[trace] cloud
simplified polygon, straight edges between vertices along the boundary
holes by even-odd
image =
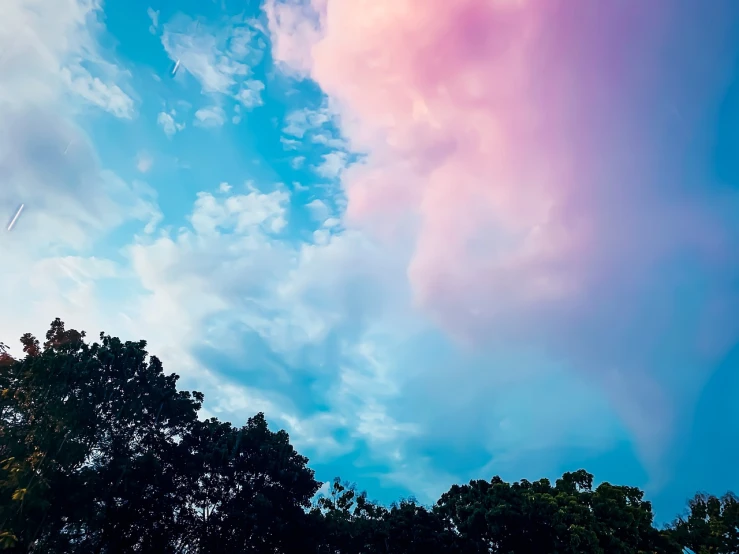
[[[305,156],[295,156],[290,159],[290,163],[291,165],[294,169],[298,169],[304,165],[306,159]]]
[[[147,14],[152,22],[149,28],[149,32],[156,36],[159,25],[159,16],[160,12],[152,9],[150,6],[147,10]]]
[[[326,220],[330,213],[328,206],[320,199],[314,199],[309,203],[305,206],[310,210],[312,216],[317,220],[322,222]]]
[[[238,234],[258,230],[263,231],[280,232],[286,225],[286,213],[289,196],[285,191],[275,191],[268,194],[261,194],[254,192],[244,195],[231,195],[225,200],[218,199],[208,193],[199,193],[191,219],[194,230],[201,235],[211,235],[218,229],[231,229]]]
[[[145,337],[169,369],[183,376],[182,386],[205,390],[209,413],[237,421],[259,409],[267,410],[271,421],[288,429],[295,443],[325,460],[346,453],[368,436],[386,442],[410,427],[355,391],[381,372],[371,360],[371,349],[358,350],[332,339],[339,334],[357,335],[365,318],[399,304],[389,287],[393,257],[386,255],[358,234],[330,235],[321,244],[287,239],[291,195],[281,186],[264,192],[221,185],[215,193],[200,192],[185,227],[159,229],[162,215],[155,191],[141,181],[127,182],[103,167],[90,138],[84,133],[77,100],[51,86],[25,94],[21,78],[4,89],[13,103],[0,103],[3,125],[0,131],[0,206],[9,216],[21,201],[27,206],[13,232],[0,235],[4,259],[10,263],[0,277],[0,303],[13,317],[0,320],[0,336],[17,351],[12,339],[29,330],[40,335],[54,317],[62,316],[69,326],[87,330],[92,337],[102,330],[126,338]],[[337,410],[318,406],[301,385],[312,378],[309,368],[324,366],[325,378],[316,395],[325,404],[336,402]],[[254,370],[256,384],[247,388],[238,384],[239,379],[213,370],[227,362]],[[157,120],[169,137],[184,127],[172,111],[159,113]],[[31,74],[42,84],[63,58]],[[241,364],[249,340],[252,364]],[[135,161],[142,172],[148,164],[143,154]],[[129,244],[120,253],[123,230]],[[59,35],[60,45],[76,36]],[[48,51],[64,56],[62,47]],[[28,28],[19,27],[19,35],[29,34]],[[358,430],[346,438],[347,428]],[[59,79],[48,82],[63,88]],[[210,357],[226,356],[216,363]]]
[[[239,102],[246,108],[250,109],[262,104],[261,93],[265,86],[253,77],[253,67],[261,62],[265,45],[256,21],[231,19],[226,26],[210,26],[203,22],[194,20],[184,14],[179,14],[164,25],[161,40],[165,50],[174,63],[179,61],[181,69],[192,75],[200,84],[204,93],[227,96]]]
[[[74,68],[63,68],[61,75],[70,90],[91,103],[120,118],[131,119],[134,114],[134,102],[117,84],[107,84],[98,77],[93,77],[88,71],[81,67]]]
[[[91,321],[99,321],[96,305],[98,299],[92,282],[113,278],[116,268],[114,262],[90,254],[100,240],[125,223],[138,223],[143,230],[154,231],[161,218],[156,193],[143,183],[126,181],[103,167],[82,125],[90,103],[98,105],[121,117],[129,115],[132,103],[125,101],[114,83],[124,73],[105,59],[95,37],[105,33],[97,3],[66,0],[62,2],[9,2],[3,4],[4,30],[0,35],[0,71],[3,75],[3,85],[0,89],[0,172],[3,176],[3,185],[0,189],[0,211],[10,214],[22,202],[25,208],[13,231],[0,236],[0,242],[6,267],[0,282],[0,302],[12,317],[2,318],[0,333],[11,338],[23,329],[36,329],[62,313],[75,317],[85,312]],[[85,82],[94,82],[92,88],[84,88]]]
[[[220,106],[214,106],[209,108],[203,108],[196,111],[195,116],[195,125],[198,126],[207,128],[220,127],[225,123],[225,112]]]
[[[175,110],[171,110],[170,113],[164,112],[160,112],[157,118],[157,122],[162,128],[165,134],[170,138],[179,131],[183,130],[185,127],[185,123],[177,123],[174,118],[176,114]]]
[[[289,136],[301,139],[307,134],[319,131],[323,129],[334,121],[333,115],[325,105],[317,109],[303,108],[295,110],[287,114],[284,121],[283,133]],[[291,139],[284,139],[289,141]]]
[[[212,341],[227,337],[230,323],[250,324],[285,344],[293,344],[285,327],[290,307],[274,305],[262,294],[268,290],[275,294],[283,277],[296,262],[296,251],[278,240],[285,229],[289,203],[289,193],[278,189],[264,194],[251,188],[244,194],[237,194],[225,183],[220,184],[218,198],[204,192],[199,194],[189,218],[189,227],[174,234],[163,230],[159,235],[141,234],[125,249],[124,264],[85,253],[90,251],[73,239],[67,245],[80,254],[54,256],[39,252],[40,239],[33,243],[27,229],[42,230],[41,239],[49,240],[48,231],[59,232],[52,221],[37,219],[53,215],[46,206],[16,233],[4,237],[4,250],[13,262],[0,281],[0,301],[17,316],[0,321],[0,335],[15,349],[12,339],[27,331],[43,332],[50,319],[62,315],[68,325],[86,330],[94,337],[100,329],[127,338],[146,336],[152,352],[160,356],[168,368],[183,376],[182,386],[203,389],[208,395],[207,413],[236,422],[257,411],[267,411],[271,421],[291,431],[295,444],[325,458],[346,453],[353,443],[338,441],[332,434],[344,425],[340,417],[327,413],[310,414],[299,408],[290,397],[274,388],[246,387],[213,371],[210,365],[194,354],[197,347],[228,354],[239,341],[219,346]],[[110,187],[88,192],[85,200],[91,202],[89,220],[98,210],[105,219],[116,213],[110,209],[118,204],[100,205],[100,198],[113,198]],[[120,205],[120,214],[143,219],[152,206],[142,201]],[[53,201],[68,207],[74,192],[61,189]],[[143,199],[154,195],[143,183],[134,183],[130,189]],[[65,232],[75,220],[76,213],[66,213]],[[116,296],[103,294],[105,286],[115,286]],[[112,228],[121,224],[121,218],[104,221]],[[102,230],[92,229],[90,240],[101,236]],[[240,309],[255,302],[254,310]],[[111,184],[124,185],[110,176]],[[231,301],[242,308],[232,311]],[[282,338],[271,332],[281,330]]]
[[[259,106],[263,104],[261,93],[264,89],[264,85],[261,81],[255,80],[248,80],[243,83],[240,91],[236,94],[236,98],[245,108],[250,109]]]
[[[310,2],[282,2],[266,1],[263,6],[268,19],[268,28],[271,34],[273,56],[278,63],[282,64],[283,69],[298,76],[305,76],[309,74],[312,66],[311,53],[311,48],[321,37],[321,15]]]
[[[208,352],[219,353],[221,368],[231,363],[252,372],[251,383],[264,382],[265,386],[242,387],[233,383],[220,385],[207,381],[210,412],[224,417],[241,418],[244,412],[265,409],[278,424],[286,426],[298,443],[324,458],[350,451],[357,440],[370,440],[385,444],[411,429],[411,424],[397,423],[375,400],[394,395],[368,341],[358,348],[337,345],[336,354],[329,352],[331,334],[353,328],[364,312],[380,314],[384,305],[392,305],[393,295],[382,292],[388,284],[387,262],[365,274],[366,260],[379,260],[381,255],[357,235],[335,236],[322,245],[296,244],[281,240],[288,222],[290,196],[284,191],[238,193],[222,185],[218,196],[203,192],[198,195],[186,229],[133,243],[127,251],[131,266],[147,293],[133,304],[128,314],[139,330],[148,329],[151,347],[181,364],[183,355],[190,356],[188,382],[196,385],[201,371],[206,371]],[[324,367],[317,376],[328,384],[311,400],[302,388],[299,396],[285,396],[305,376],[301,368]],[[355,437],[340,441],[334,433],[351,428]],[[249,345],[251,363],[242,364],[244,345]],[[328,412],[311,406],[327,402],[331,408]],[[357,301],[352,292],[363,289],[363,300]],[[325,270],[335,276],[327,280]],[[191,345],[183,352],[181,344]]]
[[[633,1],[594,11],[583,3],[499,2],[376,2],[370,7],[345,0],[297,2],[266,1],[274,57],[294,76],[310,76],[327,94],[351,149],[366,156],[340,174],[347,198],[346,224],[392,247],[403,237],[415,245],[406,263],[416,305],[461,345],[484,351],[490,336],[506,338],[509,350],[535,344],[605,390],[638,441],[643,459],[654,467],[673,438],[681,406],[691,403],[709,368],[724,352],[707,353],[697,348],[695,308],[675,300],[688,281],[696,286],[720,272],[739,275],[737,264],[729,261],[737,243],[717,195],[687,193],[690,187],[658,145],[654,131],[645,132],[643,121],[660,109],[663,93],[659,80],[676,78],[660,68],[661,47],[683,48],[656,8],[638,9]],[[301,110],[288,116],[284,134],[300,138],[325,120]],[[727,280],[719,280],[716,287],[697,295],[698,306],[733,299]],[[692,274],[679,277],[673,270],[677,259],[692,260]],[[613,64],[619,36],[630,36],[630,48]],[[701,323],[716,332],[716,323],[703,319]],[[681,380],[674,380],[675,365],[681,366]],[[724,346],[739,338],[736,328]]]
[[[78,126],[63,115],[63,104],[30,105],[22,109],[17,106],[7,111],[0,107],[4,124],[0,133],[0,172],[3,176],[3,186],[0,190],[0,206],[10,213],[19,203],[24,203],[26,208],[12,235],[5,238],[7,255],[21,255],[20,248],[37,255],[68,249],[85,250],[99,237],[127,220],[136,219],[146,222],[159,217],[155,194],[148,188],[124,182],[112,172],[102,169],[87,137]]]
[[[301,150],[310,150],[320,156],[321,162],[313,166],[314,171],[320,176],[332,180],[338,179],[344,168],[349,165],[350,159],[347,149],[347,144],[338,127],[339,121],[339,114],[330,106],[327,101],[316,107],[305,107],[293,110],[287,113],[282,123],[282,135],[280,139],[284,149],[288,151]],[[294,167],[301,166],[304,160],[303,155],[292,158]]]
[[[96,41],[96,34],[104,28],[100,20],[101,13],[98,3],[73,0],[64,0],[60,2],[39,1],[32,5],[18,0],[10,0],[4,4],[3,19],[6,30],[0,36],[0,71],[3,75],[3,86],[0,92],[0,103],[6,109],[21,110],[24,106],[56,102],[65,96],[76,105],[80,100],[98,107],[120,118],[132,118],[135,112],[133,99],[123,90],[128,74],[106,58],[107,53],[101,51]]]
[[[137,156],[136,167],[138,171],[142,173],[146,173],[150,170],[153,165],[153,158],[145,152],[140,152]]]
[[[322,156],[322,161],[315,169],[317,174],[323,177],[331,179],[338,179],[348,163],[348,156],[345,152],[339,151],[334,151]]]
[[[286,150],[293,150],[298,149],[301,144],[301,142],[297,140],[284,137],[280,138],[281,143]]]

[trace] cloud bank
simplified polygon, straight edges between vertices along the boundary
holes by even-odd
[[[475,350],[495,344],[521,348],[533,344],[602,387],[636,436],[644,459],[655,464],[669,445],[683,405],[692,403],[706,376],[706,369],[719,361],[739,337],[739,327],[729,316],[736,311],[737,235],[726,206],[736,207],[736,197],[711,190],[712,183],[698,183],[678,160],[685,135],[699,129],[700,120],[683,121],[665,106],[666,87],[687,78],[663,63],[664,51],[683,56],[695,43],[680,45],[681,32],[694,13],[667,14],[662,3],[537,2],[532,0],[392,1],[316,0],[304,3],[269,0],[265,6],[276,59],[297,78],[310,77],[328,94],[352,148],[367,157],[344,171],[343,184],[347,197],[346,224],[392,246],[403,235],[414,243],[406,271],[416,305],[446,332]],[[715,83],[707,82],[692,98],[715,103]],[[672,151],[662,146],[666,131],[675,134]]]

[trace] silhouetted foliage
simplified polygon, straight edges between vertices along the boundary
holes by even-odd
[[[739,552],[739,500],[733,493],[728,493],[720,498],[699,492],[689,503],[687,515],[679,518],[671,525],[671,534],[676,542],[689,548],[696,554],[714,554],[735,553]]]
[[[295,553],[338,554],[678,553],[686,546],[698,554],[739,553],[739,500],[729,493],[721,499],[701,494],[689,502],[689,513],[662,531],[653,526],[652,508],[640,489],[604,483],[593,489],[593,476],[582,470],[565,474],[553,485],[546,479],[509,484],[496,477],[453,486],[430,508],[408,499],[387,508],[369,501],[366,494],[337,478],[327,495],[310,504],[320,486],[306,459],[294,450],[285,431],[271,432],[263,414],[257,414],[240,427],[214,419],[199,420],[197,414],[204,399],[202,393],[177,391],[178,375],[166,375],[158,358],[148,355],[145,341],[125,342],[101,333],[99,342],[89,343],[84,332],[68,330],[59,318],[52,323],[42,346],[31,333],[21,336],[24,358],[14,359],[0,342],[0,549],[9,553],[92,554],[152,553],[165,554]]]

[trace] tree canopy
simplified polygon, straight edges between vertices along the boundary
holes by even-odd
[[[0,550],[14,553],[105,554],[142,553],[160,554],[301,553],[361,554],[677,553],[688,547],[697,554],[739,553],[739,499],[730,493],[721,498],[698,493],[689,503],[687,513],[663,530],[654,525],[651,505],[638,488],[603,483],[594,488],[592,475],[583,470],[565,474],[553,484],[546,479],[506,483],[498,477],[453,486],[430,508],[408,499],[386,507],[371,501],[354,487],[335,478],[328,495],[312,501],[321,485],[308,465],[308,459],[296,452],[285,431],[271,431],[262,412],[251,417],[240,427],[214,418],[202,420],[197,417],[205,397],[201,393],[177,390],[178,375],[166,374],[159,359],[148,354],[145,341],[128,342],[103,334],[94,343],[56,318],[42,344],[31,334],[21,336],[24,357],[12,358],[5,343],[0,348]]]

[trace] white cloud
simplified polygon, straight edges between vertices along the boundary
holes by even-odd
[[[263,233],[276,233],[282,230],[286,224],[286,215],[289,196],[285,191],[277,191],[267,194],[261,194],[257,192],[251,192],[245,195],[231,195],[224,199],[215,197],[208,193],[199,193],[190,220],[196,233],[203,236],[215,235],[218,230],[229,230],[237,234],[252,233],[258,230]]]
[[[146,173],[150,170],[153,165],[153,158],[148,154],[144,152],[139,152],[137,156],[136,165],[137,170],[142,173]]]
[[[171,113],[164,112],[160,112],[157,118],[157,122],[162,128],[166,135],[170,138],[179,131],[183,130],[185,128],[185,124],[176,122],[174,118],[176,114],[175,110],[171,110]]]
[[[134,184],[126,183],[114,174],[99,167],[97,157],[87,138],[78,127],[60,115],[58,109],[36,107],[30,110],[6,113],[0,131],[0,171],[4,176],[3,185],[0,189],[0,206],[9,213],[21,202],[27,206],[6,247],[13,251],[18,240],[17,247],[27,249],[40,255],[62,248],[85,249],[98,238],[126,220],[135,219],[148,222],[157,211],[156,196],[149,190]]]
[[[234,114],[232,118],[232,123],[235,125],[239,124],[242,118],[241,115],[241,107],[239,104],[235,104],[234,107]]]
[[[336,138],[332,133],[327,130],[319,130],[311,136],[311,142],[324,145],[331,148],[338,149],[345,149],[347,145],[346,141],[341,138]]]
[[[335,151],[324,155],[322,163],[316,166],[315,170],[317,174],[323,177],[331,179],[338,179],[347,165],[348,156],[345,152],[339,151]]]
[[[388,365],[380,361],[371,341],[365,340],[356,348],[352,338],[335,353],[348,363],[336,365],[324,342],[335,332],[364,334],[362,321],[370,314],[381,315],[386,307],[403,305],[389,287],[390,275],[403,270],[399,263],[390,271],[391,260],[359,235],[351,233],[330,237],[321,245],[293,244],[280,239],[287,223],[290,196],[283,189],[265,193],[248,186],[245,194],[236,193],[225,183],[220,185],[218,196],[202,191],[196,201],[187,228],[133,244],[128,251],[132,267],[147,295],[130,303],[129,317],[136,322],[138,334],[147,333],[152,350],[178,361],[178,372],[186,355],[188,384],[200,386],[207,393],[209,411],[217,416],[237,419],[263,408],[271,419],[288,429],[297,445],[311,449],[312,455],[331,456],[350,450],[358,439],[384,447],[420,430],[412,424],[400,421],[388,413],[384,403],[397,394]],[[315,368],[325,366],[326,377],[334,385],[325,387],[326,398],[331,400],[331,413],[308,416],[296,408],[286,395],[270,389],[246,389],[209,373],[201,361],[193,357],[190,348],[211,343],[240,359],[239,345],[252,334],[289,366],[301,359]],[[401,338],[414,327],[396,314],[387,318],[394,323],[390,336]],[[351,439],[338,443],[331,434],[338,429],[350,430]],[[311,207],[320,210],[320,202],[313,202]],[[290,372],[283,375],[289,382]]]
[[[195,116],[195,125],[201,127],[208,128],[219,127],[223,125],[225,121],[225,112],[220,106],[213,106],[208,108],[203,108],[196,111]]]
[[[78,324],[93,327],[118,317],[116,308],[109,312],[110,303],[98,293],[99,282],[117,278],[121,267],[95,252],[102,239],[124,223],[138,222],[142,230],[154,231],[161,218],[155,193],[143,183],[129,183],[104,168],[81,124],[73,117],[87,114],[79,108],[93,104],[121,117],[131,117],[134,104],[123,91],[125,73],[105,59],[95,37],[104,31],[98,2],[72,0],[8,0],[2,3],[0,34],[0,73],[0,174],[4,175],[0,192],[0,213],[10,214],[20,202],[26,206],[12,233],[0,234],[0,249],[5,263],[0,274],[0,304],[10,317],[0,318],[0,334],[10,341],[26,331],[41,332],[54,317],[62,316]]]
[[[330,213],[328,206],[320,199],[315,199],[307,204],[306,208],[310,211],[313,218],[319,221],[323,221],[326,220]]]
[[[257,25],[252,21],[231,19],[226,26],[211,27],[202,22],[193,20],[185,15],[180,14],[164,25],[164,29],[161,39],[165,50],[173,62],[180,61],[180,71],[184,70],[193,76],[200,84],[204,93],[228,96],[240,102],[248,109],[261,105],[261,93],[265,85],[252,77],[252,68],[260,62],[266,45]]]
[[[37,0],[31,3],[21,0],[6,0],[3,4],[2,16],[3,26],[0,32],[0,73],[3,77],[0,89],[0,104],[6,109],[22,109],[22,106],[44,105],[61,100],[64,95],[74,101],[83,100],[122,118],[131,118],[134,113],[134,102],[122,88],[129,75],[107,60],[96,42],[96,33],[104,30],[99,3],[80,0]]]
[[[378,446],[383,446],[414,435],[418,435],[420,431],[417,425],[406,423],[399,423],[387,414],[386,408],[373,400],[363,406],[357,413],[359,421],[355,433],[359,436]]]
[[[338,178],[348,158],[347,152],[348,146],[347,141],[341,136],[337,127],[338,121],[336,114],[329,104],[325,103],[317,108],[302,108],[291,111],[284,117],[282,131],[283,135],[280,139],[285,150],[298,150],[306,141],[313,150],[318,145],[333,150],[323,155],[323,162],[315,168],[318,174],[332,179]]]
[[[263,101],[261,97],[261,93],[264,89],[264,84],[260,81],[252,79],[244,82],[240,91],[236,94],[236,98],[242,105],[248,109],[262,105]]]
[[[306,159],[304,156],[295,156],[290,159],[290,163],[291,165],[294,169],[298,169],[303,166],[304,163]]]
[[[292,137],[302,138],[307,134],[320,131],[326,125],[333,121],[333,116],[327,106],[323,106],[317,109],[304,108],[292,111],[285,118],[284,122],[283,133]]]
[[[156,34],[159,26],[159,17],[160,11],[155,11],[150,6],[147,10],[147,14],[152,22],[149,28],[149,32],[152,34]]]
[[[290,139],[285,137],[281,137],[280,140],[286,150],[294,150],[298,148],[302,143],[299,141],[294,139]]]
[[[80,67],[62,68],[61,75],[70,90],[91,103],[120,118],[131,119],[134,113],[134,102],[118,85],[105,83],[99,77],[93,76],[85,69]]]
[[[311,48],[320,40],[321,14],[315,7],[326,4],[312,2],[281,2],[274,0],[266,0],[263,5],[272,39],[273,56],[282,70],[299,78],[303,78],[309,75],[311,64]]]

